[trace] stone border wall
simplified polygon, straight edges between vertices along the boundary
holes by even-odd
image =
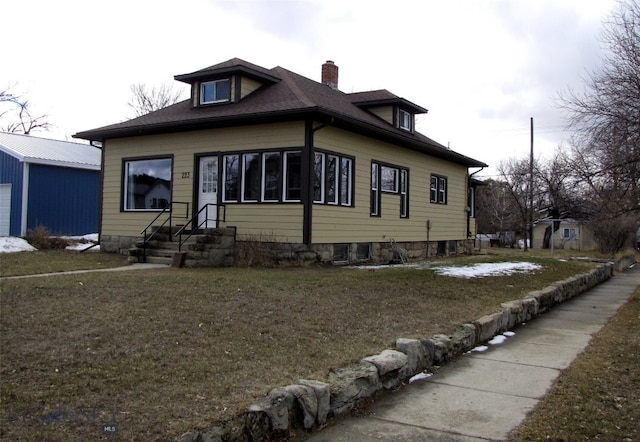
[[[414,375],[446,363],[454,357],[460,355],[489,340],[495,336],[531,320],[554,306],[580,294],[609,279],[614,273],[614,263],[604,263],[589,272],[560,281],[540,290],[530,292],[524,298],[504,303],[501,311],[479,318],[471,323],[463,324],[448,334],[440,334],[424,339],[396,339],[396,349],[387,349],[378,354],[363,358],[359,363],[346,367],[331,370],[327,382],[311,380],[301,380],[296,384],[273,389],[266,397],[252,405],[248,412],[235,419],[218,425],[207,431],[186,433],[180,437],[180,442],[265,441],[284,439],[295,429],[310,431],[322,427],[328,419],[351,411],[357,404],[382,390],[394,388]]]

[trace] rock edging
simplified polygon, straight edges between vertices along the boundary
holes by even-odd
[[[464,353],[500,334],[530,320],[547,311],[554,306],[570,299],[609,279],[614,273],[615,264],[610,262],[601,264],[587,273],[577,275],[555,283],[540,290],[529,292],[524,298],[503,303],[501,311],[479,318],[471,323],[463,324],[448,334],[439,334],[427,339],[396,339],[396,349],[387,349],[376,355],[369,356],[350,366],[330,370],[327,382],[311,380],[300,380],[297,384],[274,388],[266,397],[252,405],[248,412],[235,419],[218,425],[207,431],[185,433],[179,438],[180,442],[267,441],[286,438],[292,429],[304,429],[308,431],[322,427],[328,419],[351,411],[357,404],[381,390],[394,388],[414,375],[446,363],[454,357]]]

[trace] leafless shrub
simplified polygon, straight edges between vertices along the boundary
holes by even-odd
[[[27,232],[25,239],[34,247],[40,250],[59,249],[65,249],[68,245],[68,243],[65,239],[52,236],[46,227],[42,226],[37,226],[36,228]]]
[[[272,232],[266,233],[260,233],[247,235],[236,241],[236,261],[237,265],[245,267],[273,267],[279,264],[285,259],[286,251],[286,245],[280,241],[279,236]]]

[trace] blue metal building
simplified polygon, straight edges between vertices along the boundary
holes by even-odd
[[[43,225],[53,235],[82,235],[98,232],[101,171],[101,149],[85,144],[47,139],[25,135],[0,132],[0,236],[25,236],[28,231]]]

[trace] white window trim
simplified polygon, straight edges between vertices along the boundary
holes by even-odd
[[[300,199],[287,199],[287,191],[288,185],[287,187],[288,175],[288,163],[290,155],[301,155],[301,151],[288,151],[284,153],[283,163],[282,180],[283,187],[282,190],[282,202],[300,202]]]
[[[222,164],[222,182],[221,180],[222,186],[222,202],[238,202],[239,199],[226,199],[227,166],[227,162],[228,158],[236,156],[241,157],[241,154],[231,154],[227,155],[223,155]],[[240,170],[238,170],[238,179],[240,178],[241,174]],[[238,188],[238,192],[242,191]],[[240,166],[238,164],[238,169]]]
[[[200,85],[200,92],[199,103],[203,105],[208,104],[212,104],[226,102],[230,101],[230,97],[226,97],[222,99],[215,99],[211,101],[204,101],[204,92],[205,86],[210,85],[215,85],[216,95],[217,95],[217,83],[227,82],[229,83],[229,87],[231,90],[231,81],[228,77],[224,79],[222,79],[211,81],[202,82]]]
[[[393,193],[397,194],[399,191],[399,181],[400,169],[396,167],[381,165],[380,168],[380,186],[382,192]],[[395,171],[393,183],[394,188],[390,190],[384,187],[385,180],[384,179],[384,169]]]
[[[278,198],[270,199],[266,198],[266,164],[267,158],[271,155],[278,155],[278,161],[281,161],[281,156],[280,152],[268,152],[262,154],[262,165],[261,188],[261,200],[264,202],[278,202]],[[282,171],[279,171],[278,178],[282,185],[283,175]]]
[[[340,187],[342,168],[342,164],[341,157],[335,155],[331,155],[327,154],[328,159],[333,158],[335,161],[335,166],[333,183],[334,189],[334,200],[330,201],[326,200],[327,204],[333,205],[337,205],[340,203],[341,191]]]
[[[350,158],[344,158],[346,157],[338,158],[338,173],[336,174],[337,180],[336,187],[336,191],[337,201],[340,201],[342,206],[352,206],[352,195],[353,165],[353,160]],[[342,170],[343,172],[342,163],[343,159],[347,162],[348,166],[347,181],[345,184],[347,186],[346,189],[347,201],[341,201],[341,197],[342,187],[338,186],[342,181]]]
[[[411,113],[406,111],[402,109],[399,109],[398,116],[399,121],[398,124],[399,128],[403,130],[410,131],[412,130],[412,117]],[[406,122],[409,126],[405,126],[405,114],[406,116]]]
[[[320,192],[320,199],[315,199],[315,187],[314,188],[314,198],[313,203],[323,203],[325,200],[325,184],[326,162],[326,155],[323,153],[316,152],[314,156],[314,187],[316,183],[315,169],[316,163],[316,159],[320,157],[320,174],[319,178]]]
[[[239,175],[242,177],[240,189],[241,194],[240,197],[241,202],[246,203],[255,203],[260,201],[260,197],[257,196],[255,199],[246,199],[245,196],[246,184],[246,180],[248,176],[246,168],[246,161],[249,156],[257,156],[259,159],[261,154],[253,152],[246,152],[241,154],[242,162],[241,160],[242,168],[242,173]],[[262,182],[262,176],[261,179]]]

